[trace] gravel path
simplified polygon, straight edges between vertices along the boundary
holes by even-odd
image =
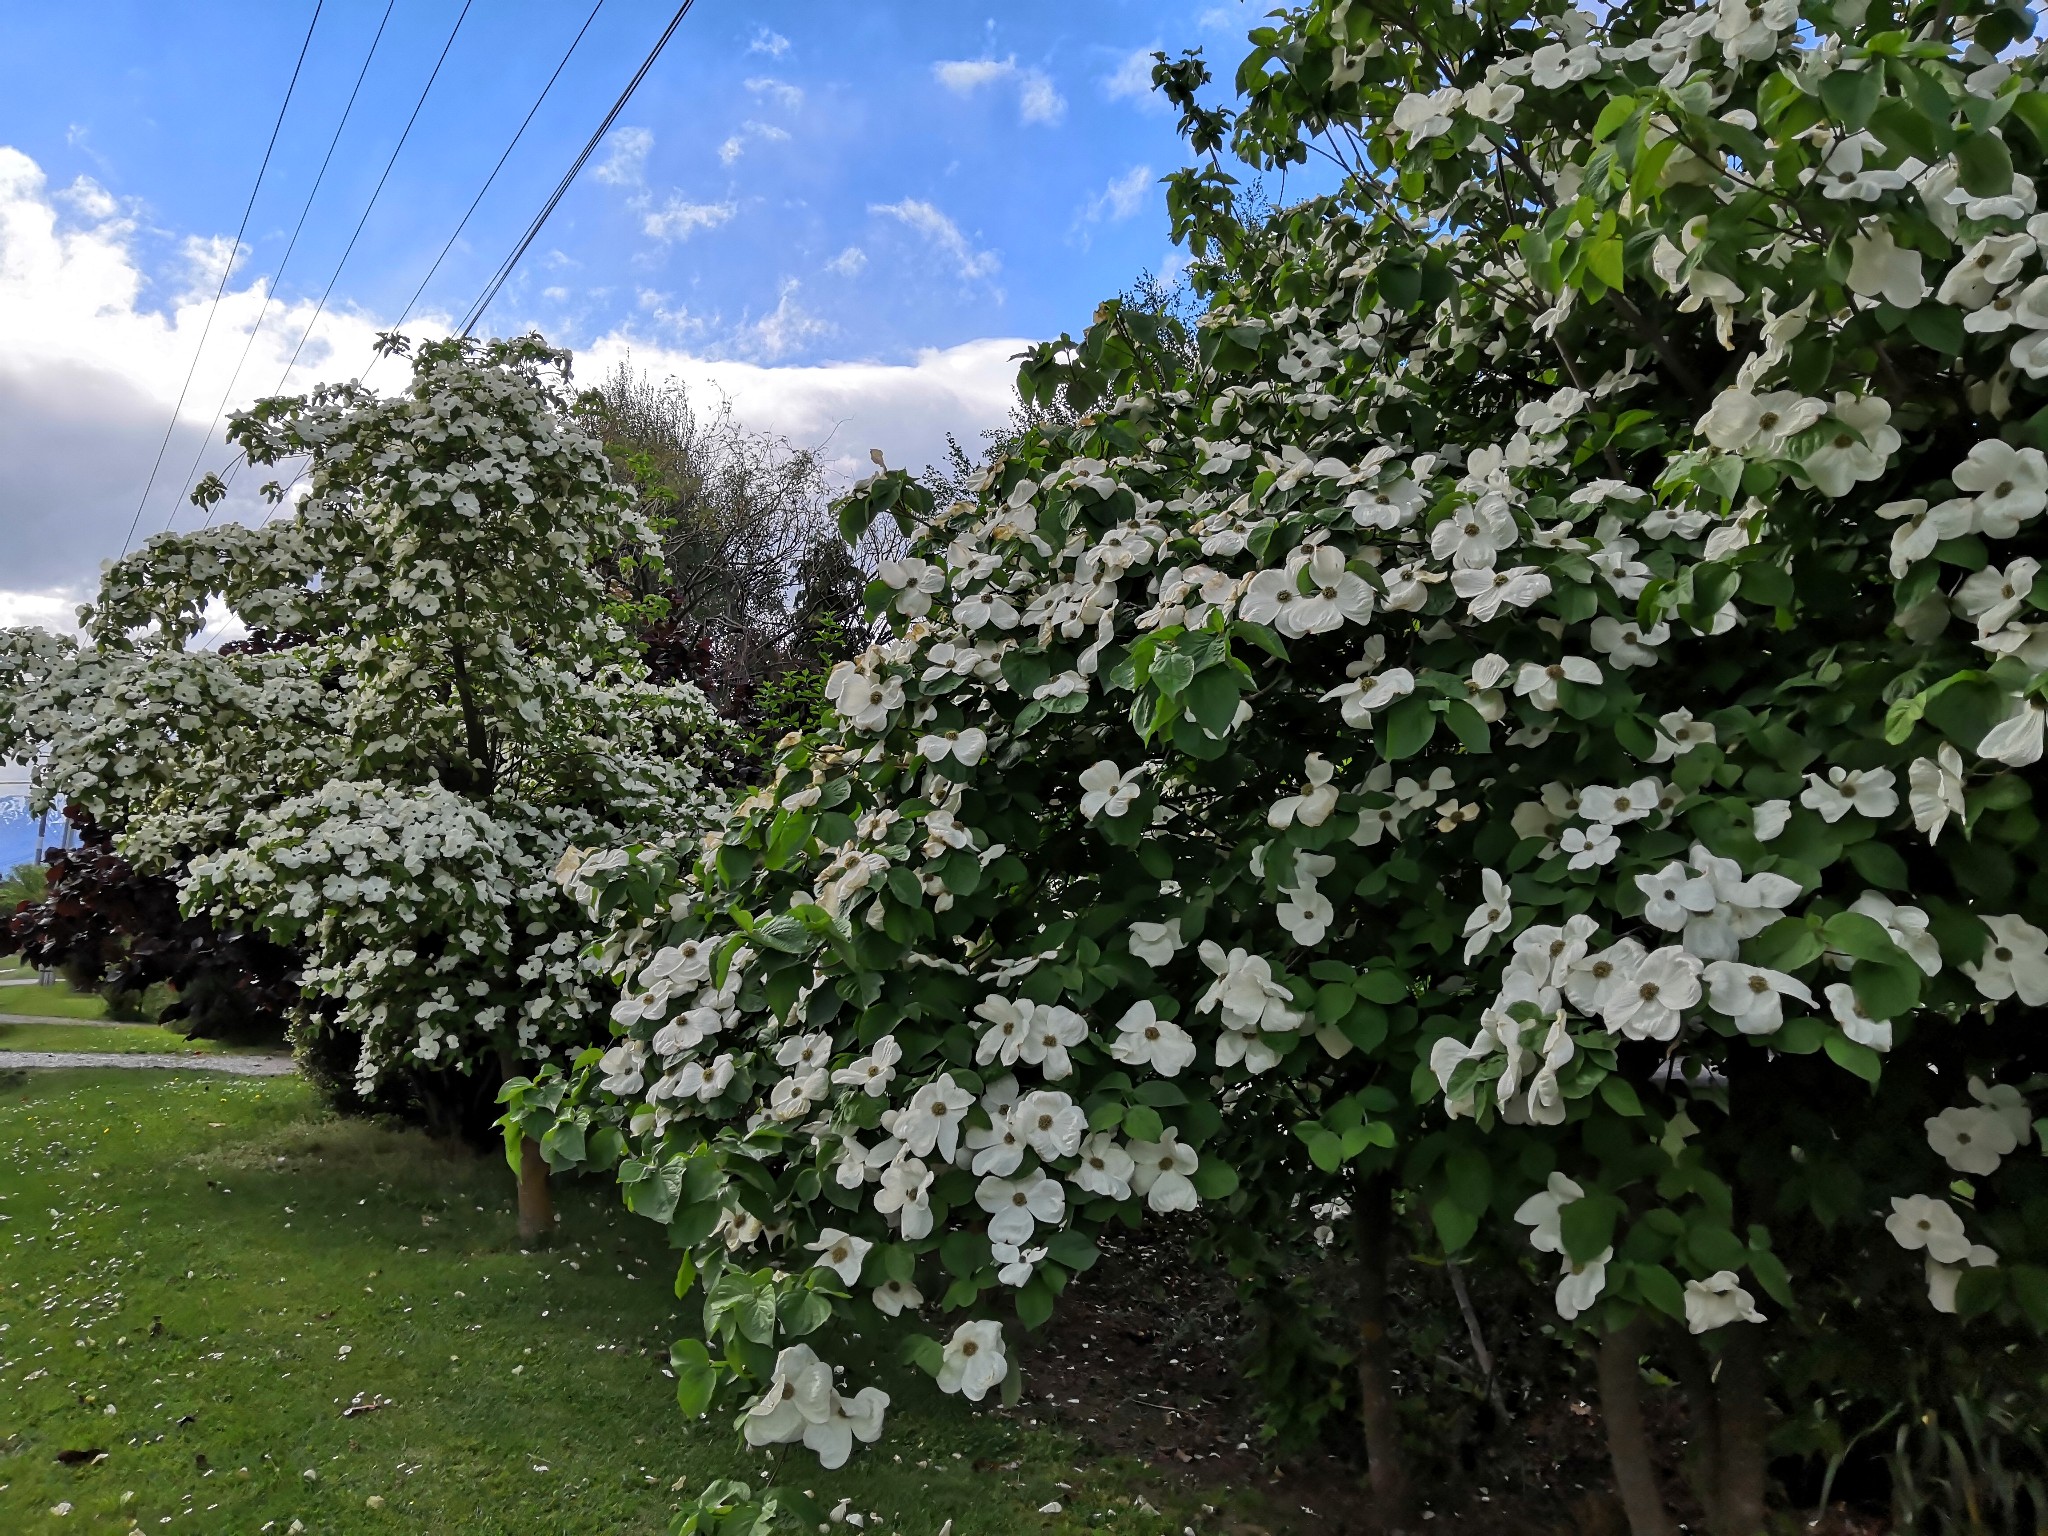
[[[10,1051],[0,1050],[0,1069],[105,1068],[209,1071],[244,1076],[288,1076],[296,1070],[289,1056],[257,1055],[213,1056],[136,1053]]]
[[[58,1016],[24,1015],[0,1011],[0,1025],[22,1024],[56,1025],[72,1027],[109,1029],[149,1027],[144,1021],[95,1020]]]

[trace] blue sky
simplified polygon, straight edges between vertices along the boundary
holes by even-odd
[[[1185,159],[1168,110],[1149,93],[1147,52],[1202,45],[1226,80],[1258,9],[1226,0],[1114,0],[978,9],[951,3],[699,3],[490,313],[486,329],[540,328],[599,368],[621,358],[727,392],[742,416],[857,463],[873,445],[910,464],[936,456],[947,428],[968,435],[1002,416],[1017,343],[1082,328],[1096,300],[1173,261],[1158,178]],[[0,8],[0,448],[1,620],[56,617],[126,537],[194,523],[178,498],[190,464],[221,460],[213,411],[273,391],[461,8],[461,0],[398,0],[288,266],[277,269],[384,10],[383,0],[326,0],[221,309],[210,301],[309,18],[313,0],[174,4],[108,0],[92,5]],[[475,0],[290,385],[361,372],[373,332],[398,316],[589,10],[588,0]],[[667,21],[668,3],[609,0],[421,303],[429,324],[467,307]],[[200,359],[156,487],[135,515],[150,464],[194,355]]]

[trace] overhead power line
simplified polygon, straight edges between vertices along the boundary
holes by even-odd
[[[691,8],[694,0],[683,0],[671,20],[627,85],[528,227],[523,236],[465,315],[460,334],[469,336],[582,169],[607,134]]]
[[[602,8],[606,0],[597,0],[590,12],[469,206],[391,328],[396,331],[408,317],[501,171]]]
[[[316,0],[315,7],[252,188],[181,389],[123,543],[122,555],[127,553],[171,438],[235,262],[284,120],[324,5],[324,0]]]
[[[166,532],[190,490],[192,482],[237,383],[276,294],[311,209],[366,78],[397,1],[388,0],[386,8],[289,239],[237,364],[185,477],[184,484],[165,525]]]
[[[446,60],[474,0],[464,0],[463,7],[449,33],[434,67],[422,89],[396,145],[391,153],[367,204],[298,342],[273,394],[281,393],[332,293],[338,279],[378,200],[399,155],[402,151]]]

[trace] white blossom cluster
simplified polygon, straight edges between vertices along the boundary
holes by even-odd
[[[2030,769],[2041,757],[2048,659],[2033,601],[2048,465],[2035,445],[2037,293],[2048,272],[2027,158],[2043,143],[1997,126],[2042,84],[2036,55],[1991,58],[1962,36],[1912,55],[1946,109],[1921,160],[1845,116],[1833,78],[1874,70],[1889,124],[1933,109],[1892,90],[1897,53],[1861,23],[1730,1],[1672,11],[1642,36],[1563,10],[1472,83],[1401,92],[1353,141],[1402,171],[1276,219],[1224,262],[1187,372],[1146,364],[1147,332],[1110,309],[1085,341],[1026,366],[1095,390],[1075,426],[1033,434],[988,469],[976,501],[924,515],[900,474],[862,483],[848,517],[899,513],[911,544],[869,593],[891,633],[828,680],[836,728],[791,747],[695,866],[667,864],[654,902],[620,898],[642,854],[581,887],[614,921],[633,1011],[605,1068],[647,1159],[705,1154],[779,1178],[776,1221],[748,1216],[755,1246],[825,1254],[849,1293],[892,1315],[925,1305],[946,1266],[950,1311],[992,1292],[1048,1311],[1084,1236],[1107,1223],[1234,1198],[1231,1107],[1297,1082],[1336,1108],[1293,1129],[1322,1170],[1439,1133],[1488,1161],[1495,1187],[1553,1168],[1518,1218],[1563,1263],[1560,1314],[1648,1303],[1700,1334],[1764,1317],[1744,1275],[1781,1300],[1794,1289],[1759,1207],[1736,1237],[1710,1146],[1773,1130],[1781,1083],[1876,1084],[1879,1114],[1960,1058],[1973,1101],[1931,1118],[1910,1179],[1977,1168],[1975,1194],[1865,1202],[1865,1226],[1928,1256],[1932,1303],[1954,1305],[1961,1269],[2005,1262],[1972,1232],[2014,1216],[1983,1178],[2010,1173],[2040,1087],[2013,1025],[2048,998]],[[1627,1213],[1581,1133],[1598,1122],[1678,1171],[1632,1234],[1596,1253],[1579,1235]],[[1336,93],[1351,66],[1342,7],[1312,7],[1306,29]],[[708,967],[662,992],[658,971],[688,945]],[[1423,1199],[1457,1204],[1441,1170],[1422,1169]],[[1408,176],[1445,199],[1416,224]]]

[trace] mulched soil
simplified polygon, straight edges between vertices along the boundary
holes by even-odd
[[[1275,1458],[1261,1439],[1256,1395],[1240,1374],[1246,1328],[1230,1283],[1187,1262],[1174,1235],[1149,1233],[1106,1244],[1102,1263],[1070,1284],[1052,1323],[1032,1338],[1024,1363],[1025,1398],[1011,1416],[1058,1425],[1101,1455],[1139,1458],[1192,1496],[1216,1495],[1210,1530],[1237,1536],[1367,1536],[1362,1452]],[[1591,1402],[1571,1397],[1533,1406],[1493,1433],[1460,1478],[1457,1499],[1426,1501],[1423,1529],[1449,1536],[1627,1536],[1627,1522],[1612,1489],[1597,1410]],[[1674,1394],[1649,1394],[1644,1407],[1657,1443],[1672,1449],[1665,1471],[1677,1505],[1681,1486],[1676,1457],[1685,1435],[1683,1406]],[[1840,1508],[1807,1529],[1817,1536],[1883,1536],[1887,1522]]]

